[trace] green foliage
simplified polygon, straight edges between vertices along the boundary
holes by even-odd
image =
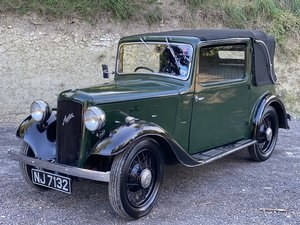
[[[278,13],[279,13],[280,9],[278,8],[277,7],[274,0],[256,0],[252,3],[254,4],[253,10],[257,11],[256,12],[256,15],[259,16],[267,18],[271,18]]]
[[[163,13],[161,8],[157,6],[154,7],[150,9],[143,15],[144,17],[144,18],[149,25],[159,23],[161,20],[162,22],[163,16],[162,18]]]
[[[127,0],[103,0],[102,2],[103,8],[113,13],[117,18],[122,19],[127,19],[131,17],[136,13],[134,12],[138,9],[138,5],[133,1]]]
[[[25,14],[29,12],[36,12],[44,16],[57,18],[62,17],[78,17],[93,22],[97,21],[97,19],[107,17],[119,20],[127,20],[144,21],[150,25],[160,23],[161,21],[173,16],[174,9],[171,7],[178,7],[178,3],[186,6],[186,10],[178,17],[190,27],[197,27],[198,22],[195,16],[200,15],[204,16],[203,19],[208,18],[208,22],[212,22],[231,28],[245,28],[262,29],[274,35],[279,45],[284,46],[285,40],[289,35],[299,36],[300,30],[300,0],[213,0],[188,0],[170,1],[169,7],[163,7],[163,0],[67,0],[0,0],[0,12],[10,11]]]
[[[247,22],[247,18],[245,14],[244,10],[241,6],[231,7],[233,6],[229,4],[225,4],[224,6],[225,16],[225,20],[227,25],[231,27],[238,28],[244,28],[244,27]]]
[[[300,32],[300,0],[250,0],[246,1],[242,0],[216,0],[212,1],[206,0],[181,0],[182,3],[188,5],[189,8],[193,8],[192,12],[195,11],[195,8],[213,14],[217,11],[222,15],[218,20],[226,26],[232,28],[257,28],[262,29],[275,36],[280,47],[284,50],[284,46],[286,38],[291,35],[299,36]]]
[[[300,27],[300,19],[294,16],[292,13],[288,12],[282,12],[284,13],[277,14],[274,16],[274,20],[271,26],[267,28],[267,31],[275,36],[277,40],[277,42],[281,48],[282,49],[284,49],[284,46],[286,38],[290,35],[298,36],[299,35]],[[298,47],[299,49],[299,45],[294,47]]]
[[[207,3],[205,2],[209,2],[206,0],[181,0],[181,2],[190,6],[190,9],[194,9],[196,7],[202,6],[200,5]]]
[[[123,20],[128,19],[133,16],[138,9],[138,6],[135,1],[125,0],[2,0],[0,3],[0,11],[16,11],[20,13],[24,14],[30,11],[33,11],[47,16],[64,17],[72,16],[76,15],[85,19],[91,20],[97,18],[101,14],[111,13],[115,17]]]
[[[300,0],[277,0],[279,1],[275,1],[277,2],[277,6],[289,11],[299,16],[300,16]]]

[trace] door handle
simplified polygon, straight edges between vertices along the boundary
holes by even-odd
[[[196,102],[198,102],[204,100],[204,97],[199,97],[195,95],[194,98]]]

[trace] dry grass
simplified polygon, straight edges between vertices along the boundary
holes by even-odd
[[[260,29],[264,30],[268,33],[274,35],[281,50],[285,53],[290,53],[286,51],[286,40],[291,37],[298,39],[300,35],[300,0],[254,0],[250,1],[236,0],[216,0],[212,1],[206,0],[181,0],[182,3],[189,7],[192,14],[196,15],[204,12],[204,20],[206,16],[214,15],[214,22],[222,24],[227,27],[232,28],[243,28]],[[299,55],[299,49],[298,49],[295,56]]]

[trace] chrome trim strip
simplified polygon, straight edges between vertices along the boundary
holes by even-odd
[[[14,160],[39,168],[50,170],[56,172],[62,173],[67,175],[88,179],[98,181],[106,182],[110,182],[110,171],[106,172],[102,172],[91,170],[70,166],[54,163],[25,156],[15,152],[13,150],[9,150],[8,153],[9,157]]]

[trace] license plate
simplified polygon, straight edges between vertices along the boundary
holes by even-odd
[[[39,170],[35,169],[33,169],[31,170],[32,178],[32,182],[35,184],[50,188],[56,190],[66,193],[71,194],[71,180],[70,178],[55,174]]]

